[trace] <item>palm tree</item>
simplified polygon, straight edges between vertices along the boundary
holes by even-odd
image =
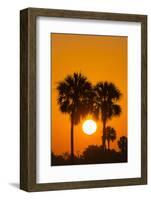
[[[122,153],[126,153],[127,151],[127,137],[125,136],[120,137],[120,140],[118,142],[118,146]]]
[[[114,116],[119,116],[121,112],[121,107],[117,103],[121,96],[121,94],[119,90],[113,83],[105,82],[98,82],[94,88],[95,93],[94,102],[93,106],[94,104],[93,112],[96,118],[98,119],[100,118],[103,124],[102,143],[104,150],[106,149],[106,143],[105,145],[106,137],[105,139],[106,125],[107,121],[113,117]]]
[[[113,142],[116,138],[116,133],[115,129],[109,126],[107,127],[106,128],[106,139],[108,143],[108,150],[110,150],[110,141],[112,141]]]
[[[57,101],[60,108],[60,111],[63,113],[68,113],[70,117],[71,127],[71,162],[73,162],[74,158],[74,125],[78,124],[80,121],[81,117],[83,117],[88,114],[92,105],[92,87],[91,83],[87,80],[87,78],[80,73],[75,73],[71,75],[68,75],[64,80],[59,82],[57,86],[58,96],[58,97]]]

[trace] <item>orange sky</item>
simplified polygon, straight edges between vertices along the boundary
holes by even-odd
[[[122,94],[121,101],[120,99],[119,103],[122,109],[122,113],[119,117],[115,117],[106,124],[115,128],[117,132],[117,140],[110,144],[111,148],[113,147],[118,150],[117,141],[121,135],[127,135],[127,68],[127,37],[119,36],[106,36],[88,35],[66,34],[59,34],[53,33],[50,35],[51,39],[51,58],[52,84],[51,88],[52,100],[52,124],[51,135],[52,143],[51,141],[52,151],[56,154],[61,154],[65,152],[70,153],[70,119],[68,114],[63,114],[59,111],[59,107],[57,104],[57,94],[56,87],[58,82],[64,79],[66,75],[71,74],[75,72],[80,72],[87,77],[89,81],[93,84],[95,84],[100,81],[105,81],[112,82],[118,87]],[[82,120],[74,129],[74,153],[78,154],[82,153],[85,148],[89,145],[94,144],[101,145],[102,127],[102,121],[96,121],[97,125],[97,131],[92,135],[86,135],[82,130]],[[91,115],[86,118],[91,118]]]

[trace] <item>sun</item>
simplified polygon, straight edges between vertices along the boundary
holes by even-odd
[[[87,135],[91,135],[92,134],[95,132],[96,132],[97,126],[95,122],[96,121],[91,120],[88,120],[84,121],[84,122],[82,126],[82,128],[83,132],[87,134]]]

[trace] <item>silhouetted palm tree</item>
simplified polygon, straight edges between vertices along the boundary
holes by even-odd
[[[107,127],[106,128],[106,139],[108,143],[108,150],[110,150],[110,141],[112,141],[113,142],[116,138],[116,133],[115,129],[109,126]]]
[[[71,122],[71,160],[73,163],[74,157],[74,125],[78,124],[80,121],[81,117],[83,117],[88,114],[90,110],[90,106],[92,106],[92,88],[91,84],[87,79],[87,78],[80,73],[75,73],[71,75],[68,75],[64,80],[59,82],[57,88],[58,93],[58,97],[57,101],[59,105],[61,112],[69,114]]]
[[[120,149],[122,153],[126,153],[127,151],[127,137],[125,136],[120,137],[120,140],[118,142],[118,146]]]
[[[106,149],[105,141],[106,141],[105,135],[106,127],[106,122],[114,116],[119,116],[121,112],[121,107],[117,103],[121,96],[121,94],[119,90],[113,83],[105,82],[98,82],[94,88],[95,94],[94,103],[94,107],[93,111],[95,116],[99,119],[100,118],[103,123],[103,127],[102,142],[103,148]]]

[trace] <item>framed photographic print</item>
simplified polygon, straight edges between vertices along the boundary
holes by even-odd
[[[20,188],[26,191],[37,191],[71,189],[129,185],[138,185],[147,183],[147,15],[142,15],[109,13],[80,11],[27,8],[20,12],[20,101]]]

